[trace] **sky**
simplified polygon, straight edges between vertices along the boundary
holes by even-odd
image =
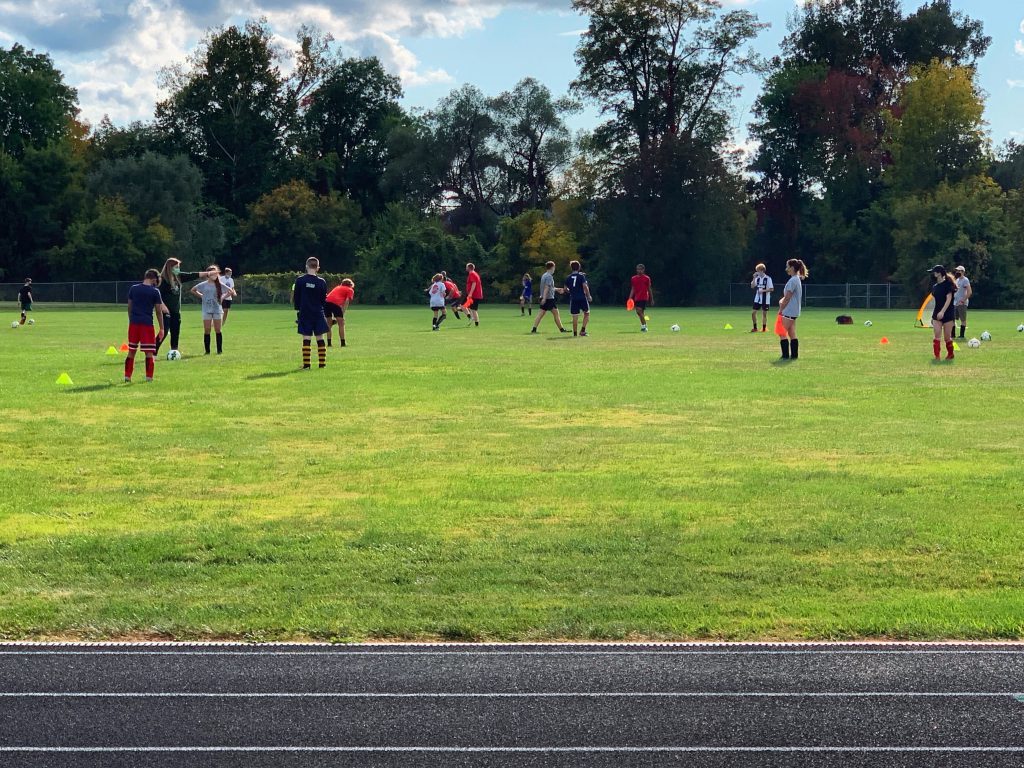
[[[265,16],[281,45],[292,48],[297,28],[307,23],[333,35],[345,56],[377,55],[388,70],[402,78],[406,107],[429,109],[450,91],[468,82],[495,96],[529,75],[546,84],[556,96],[566,93],[577,72],[573,54],[587,20],[572,11],[569,0],[237,0],[0,0],[0,47],[18,42],[34,50],[48,52],[69,84],[77,88],[83,118],[94,125],[106,114],[116,124],[152,118],[155,103],[165,95],[159,88],[160,69],[184,61],[208,29]],[[954,8],[982,21],[993,43],[979,66],[979,82],[987,95],[986,118],[994,145],[1012,138],[1024,141],[1024,3],[1014,0],[953,0]],[[722,0],[725,8],[745,7],[771,26],[754,41],[754,48],[765,56],[775,55],[786,32],[786,20],[800,0]],[[735,142],[749,147],[746,136],[751,107],[760,90],[760,78],[751,76],[742,81],[743,90],[734,105]],[[573,130],[593,128],[601,117],[592,104],[569,120]],[[903,5],[909,13],[926,0],[910,0]]]

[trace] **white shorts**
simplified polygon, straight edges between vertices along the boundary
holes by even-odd
[[[205,321],[216,320],[223,319],[223,311],[215,312],[217,313],[204,311],[202,313],[202,319]]]

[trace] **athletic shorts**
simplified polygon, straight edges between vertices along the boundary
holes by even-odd
[[[209,312],[205,310],[202,313],[202,319],[205,321],[219,320],[223,319],[223,311],[222,309],[216,312]]]
[[[233,301],[232,299],[223,299],[221,303],[222,308],[226,310],[231,308]]]
[[[430,305],[429,309],[430,308],[433,311],[445,311],[445,305],[441,304],[443,305]]]
[[[524,293],[521,295],[521,299],[526,302],[532,302],[532,293]]]
[[[550,298],[545,300],[540,303],[539,308],[544,311],[551,311],[557,309],[557,303],[554,298]]]
[[[767,311],[770,307],[770,303],[760,304],[755,302],[752,307],[753,311],[763,311],[761,310]]]
[[[951,305],[946,311],[944,315],[940,316],[933,315],[932,320],[938,320],[944,324],[946,323],[955,322],[956,316],[955,308]]]
[[[472,301],[471,308],[475,309],[481,304],[485,301],[481,298],[473,298]],[[466,300],[469,301],[469,299]]]
[[[462,298],[457,296],[447,297],[446,302],[449,306],[453,306],[453,307],[462,305]]]
[[[22,303],[21,304],[21,310],[24,312],[32,311],[32,303],[30,302],[24,302]]]
[[[646,300],[634,300],[634,310],[644,311],[647,309],[648,301]]]
[[[297,329],[298,333],[303,336],[308,336],[325,335],[328,331],[328,324],[325,316],[322,312],[316,315],[304,315],[300,314],[298,318]]]
[[[324,313],[326,318],[344,318],[344,311],[342,307],[336,304],[327,301],[324,305]]]
[[[128,339],[129,347],[140,349],[145,353],[155,353],[156,345],[156,332],[153,325],[135,324],[129,324],[128,333]]]
[[[957,305],[955,308],[956,315],[956,319],[960,320],[961,324],[966,325],[968,309],[968,305]]]
[[[577,300],[573,299],[570,303],[570,315],[577,315],[581,313],[588,313],[590,309],[589,303],[584,299]]]

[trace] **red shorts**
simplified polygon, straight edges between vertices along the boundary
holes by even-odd
[[[153,325],[134,324],[130,324],[128,330],[128,341],[130,349],[140,349],[144,352],[155,353],[156,345],[155,329]]]

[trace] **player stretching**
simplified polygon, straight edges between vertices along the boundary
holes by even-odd
[[[354,297],[354,282],[348,278],[344,278],[340,285],[331,290],[327,295],[325,305],[325,314],[328,322],[327,341],[327,346],[332,347],[332,327],[337,323],[339,330],[339,346],[346,347],[345,324],[344,315]]]
[[[27,312],[32,311],[32,306],[33,300],[31,288],[32,278],[26,278],[23,286],[19,291],[19,301],[21,309],[20,324],[25,325],[27,318]]]
[[[482,282],[480,276],[476,271],[474,263],[467,263],[466,268],[467,274],[466,291],[466,302],[472,322],[479,326],[478,306],[483,301]]]
[[[441,272],[447,290],[446,295],[447,303],[452,309],[456,319],[461,319],[460,308],[461,293],[456,285],[448,276],[446,272]]]
[[[306,260],[306,274],[300,276],[296,279],[293,290],[293,306],[297,313],[297,331],[303,338],[302,353],[303,369],[311,369],[311,337],[315,336],[317,340],[319,368],[326,368],[326,342],[323,336],[329,331],[324,311],[324,305],[327,295],[327,282],[316,274],[319,270],[320,264],[318,258],[312,257]]]
[[[124,382],[131,382],[136,354],[141,347],[145,357],[146,382],[152,382],[155,370],[156,341],[164,336],[164,317],[168,309],[163,305],[160,292],[157,287],[161,274],[155,269],[147,269],[142,283],[131,286],[128,292],[128,308],[129,322],[128,335],[129,351],[124,364]],[[153,311],[156,311],[159,327],[159,333],[154,335]]]
[[[581,272],[581,266],[580,261],[570,261],[571,274],[566,278],[565,291],[569,293],[570,299],[570,312],[572,317],[573,335],[586,337],[590,313],[591,296],[585,274]],[[579,313],[583,314],[582,326],[577,334]]]
[[[653,305],[653,295],[650,276],[646,275],[644,264],[637,264],[636,273],[631,279],[631,287],[629,299],[634,301],[634,309],[639,319],[641,332],[647,332],[646,315],[646,309],[649,305]]]

